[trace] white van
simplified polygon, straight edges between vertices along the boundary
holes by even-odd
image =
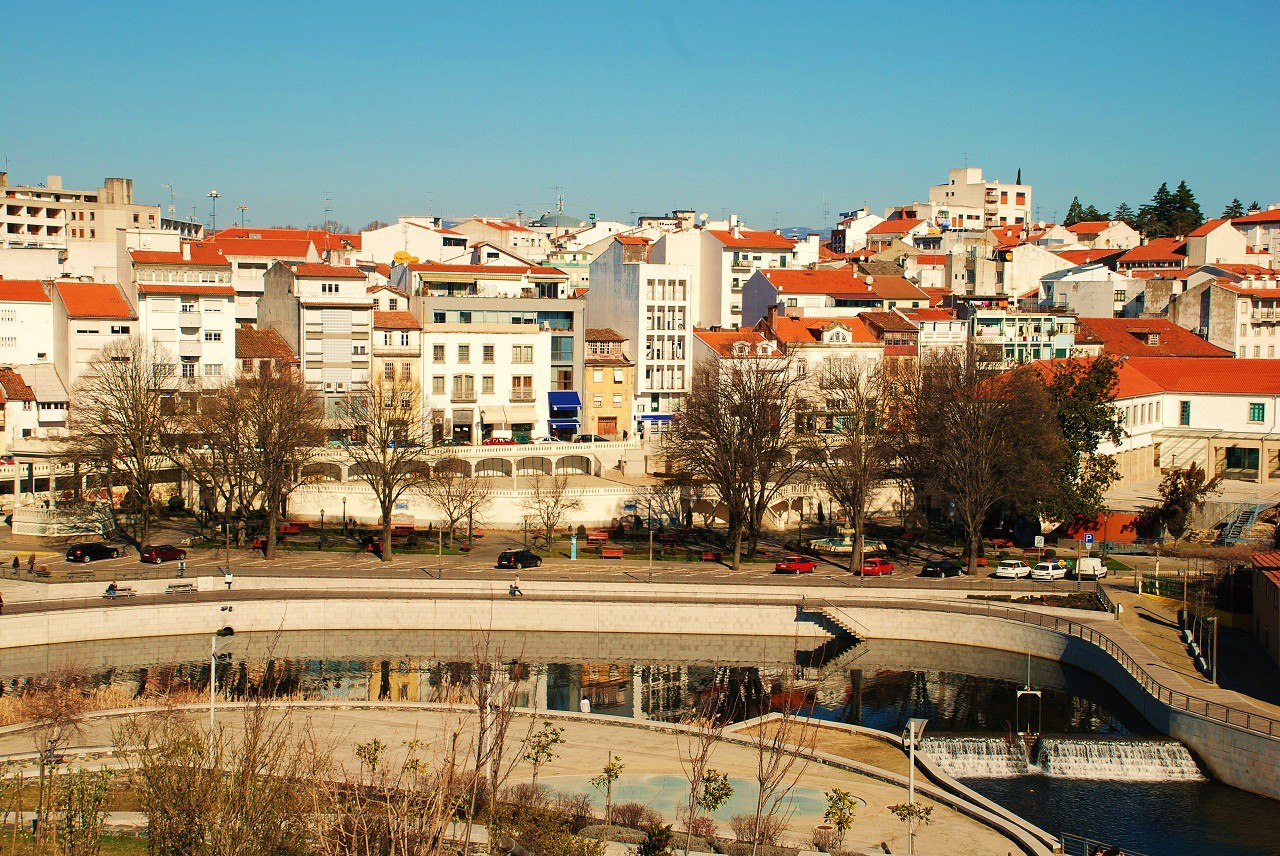
[[[1104,561],[1095,557],[1081,557],[1076,564],[1076,574],[1079,579],[1100,579],[1107,576],[1107,568]]]

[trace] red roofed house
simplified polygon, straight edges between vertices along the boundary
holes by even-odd
[[[132,304],[115,284],[61,280],[55,282],[51,292],[53,321],[53,350],[57,372],[69,389],[84,372],[101,349],[110,343],[127,339],[138,334],[136,313]]]
[[[266,272],[264,293],[259,302],[259,327],[276,330],[287,345],[300,359],[304,379],[324,393],[327,412],[332,417],[339,402],[351,391],[369,382],[373,302],[368,292],[366,275],[357,268],[308,263],[291,265],[276,261]]]
[[[322,262],[322,256],[312,239],[304,234],[288,235],[293,232],[305,233],[305,230],[249,230],[250,237],[223,237],[221,232],[217,241],[205,244],[219,250],[232,268],[231,283],[237,294],[237,318],[240,323],[253,324],[257,319],[257,303],[264,291],[266,270],[275,262],[295,263]],[[272,231],[284,233],[281,237],[268,237]]]
[[[1255,250],[1268,253],[1275,257],[1280,251],[1280,203],[1264,211],[1256,211],[1232,220],[1232,225],[1244,235],[1249,246]]]
[[[747,282],[743,295],[743,319],[752,325],[767,314],[769,307],[781,304],[786,315],[852,316],[864,311],[926,308],[929,304],[929,296],[913,283],[901,276],[876,276],[855,274],[851,268],[834,269],[794,269],[757,271]]]
[[[914,247],[916,238],[929,234],[931,230],[929,222],[922,219],[901,217],[899,218],[886,220],[869,229],[866,234],[868,248],[875,250],[883,250],[896,240],[900,240]]]
[[[460,232],[444,227],[441,219],[437,217],[421,217],[401,216],[396,223],[362,233],[359,258],[383,264],[392,264],[397,253],[407,253],[421,262],[430,261],[448,261],[465,255],[472,240]]]
[[[846,214],[831,231],[830,250],[837,254],[849,253],[866,247],[868,242],[867,233],[870,229],[884,222],[884,218],[871,213],[864,205],[863,209]]]
[[[289,347],[276,330],[239,327],[235,332],[235,355],[239,365],[239,374],[250,375],[260,374],[266,367],[274,367],[278,370],[288,369],[295,370],[299,363],[298,357]]]
[[[469,245],[478,242],[486,242],[535,263],[543,261],[551,247],[551,241],[546,235],[532,230],[518,223],[490,218],[471,218],[455,226],[453,230],[469,239]]]
[[[1143,356],[1203,357],[1232,357],[1231,352],[1210,343],[1166,318],[1078,317],[1074,353],[1083,356],[1107,355],[1116,358]]]
[[[1073,236],[1077,243],[1094,250],[1111,249],[1129,249],[1137,246],[1142,242],[1140,233],[1123,221],[1116,220],[1081,222],[1065,227]]]
[[[373,311],[373,371],[385,381],[397,380],[422,383],[422,325],[407,308],[397,310]]]
[[[1177,323],[1241,358],[1273,359],[1279,357],[1280,323],[1280,272],[1260,268],[1210,265],[1188,273],[1186,291],[1172,295],[1166,315]]]
[[[1212,475],[1269,485],[1280,480],[1280,360],[1241,361],[1230,357],[1187,357],[1133,356],[1121,361],[1118,371],[1118,386],[1114,405],[1124,421],[1125,437],[1119,444],[1104,443],[1099,452],[1114,456],[1121,469],[1121,485],[1134,482],[1155,482],[1165,470],[1197,464]]]
[[[1238,264],[1247,264],[1254,261],[1246,237],[1234,227],[1229,219],[1222,218],[1209,221],[1188,234],[1186,247],[1187,267],[1199,267],[1205,265]]]
[[[51,300],[48,291],[51,286],[35,280],[11,280],[0,278],[0,363],[9,364],[48,362],[53,361],[53,316]]]
[[[1117,271],[1147,270],[1158,270],[1167,271],[1180,270],[1187,265],[1186,239],[1168,237],[1170,238],[1153,238],[1146,243],[1133,248],[1121,256],[1117,261]]]

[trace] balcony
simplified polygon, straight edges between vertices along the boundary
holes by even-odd
[[[522,388],[512,388],[510,396],[510,401],[514,403],[531,402],[535,400],[535,391],[531,388],[520,387]]]
[[[181,340],[176,343],[177,353],[179,357],[199,358],[202,353],[202,342],[198,340]]]
[[[1251,315],[1253,320],[1258,321],[1273,321],[1280,320],[1280,309],[1258,308],[1254,308]]]
[[[733,260],[730,266],[732,271],[737,272],[748,272],[752,270],[752,264],[750,260],[745,259]]]
[[[451,403],[476,403],[478,400],[476,391],[474,390],[454,390],[450,397]]]

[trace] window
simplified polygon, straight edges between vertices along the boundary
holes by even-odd
[[[443,363],[445,360],[445,346],[441,344],[432,345],[432,358],[434,363]]]
[[[1265,403],[1250,403],[1248,421],[1252,423],[1262,423],[1265,419]]]
[[[356,344],[352,346],[352,355],[367,355],[367,346],[365,345]]]
[[[183,362],[181,365],[181,377],[184,379],[194,379],[196,376],[196,363],[192,362]]]
[[[494,376],[483,376],[482,379],[481,390],[483,394],[494,394]]]
[[[322,283],[321,288],[322,294],[339,294],[339,285],[336,283]]]
[[[407,380],[412,378],[412,362],[403,362],[401,365],[401,377]]]
[[[405,331],[400,333],[400,345],[403,347],[409,347],[411,342],[410,336],[409,332]]]
[[[129,325],[112,325],[110,329],[112,334],[129,334],[131,329]]]
[[[435,395],[443,395],[445,391],[445,380],[444,376],[433,376],[432,381],[432,393]]]
[[[622,369],[615,369],[613,375],[614,383],[624,383],[624,373]]]
[[[380,311],[380,299],[376,297],[373,300],[372,307],[373,311],[377,312]]]
[[[1191,401],[1181,401],[1180,404],[1179,425],[1184,426],[1191,426]]]
[[[446,313],[442,311],[434,311],[433,314],[433,323],[441,324],[446,323]]]
[[[391,381],[395,379],[395,367],[394,363],[386,362],[383,367],[383,376],[384,380]]]
[[[388,298],[388,311],[397,311],[398,307],[398,300],[395,298]]]
[[[528,364],[533,362],[533,345],[514,345],[512,348],[512,362],[516,364]]]
[[[209,342],[218,342],[222,341],[222,335],[221,331],[204,331],[204,341]]]
[[[1253,358],[1259,358],[1261,354],[1260,346],[1256,345],[1253,348]]]
[[[222,364],[205,363],[204,368],[204,373],[205,377],[217,377],[222,375]]]
[[[593,406],[596,408],[601,408],[603,405],[603,394],[595,394],[593,397]]]
[[[461,364],[468,364],[470,361],[470,345],[460,344],[457,349],[458,361]]]
[[[598,384],[603,382],[604,373],[602,369],[594,369],[593,372],[593,382]]]
[[[482,345],[482,362],[486,364],[493,364],[495,357],[495,346],[491,344]]]
[[[573,338],[564,336],[553,336],[551,342],[552,353],[551,354],[551,359],[556,362],[569,361],[573,360]]]
[[[180,313],[193,313],[197,312],[197,305],[193,303],[182,302],[180,309]]]
[[[613,404],[616,408],[623,404],[623,396],[620,394],[615,394],[613,397]]]
[[[241,371],[247,374],[252,373],[253,369],[253,359],[242,359],[241,364]]]
[[[554,389],[560,391],[573,390],[573,368],[556,368],[554,375]]]

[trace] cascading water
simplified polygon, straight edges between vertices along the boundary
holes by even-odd
[[[954,778],[1005,778],[1023,775],[1028,772],[1028,758],[1023,744],[1000,738],[968,737],[945,738],[926,738],[920,741],[920,749],[932,757],[941,769]]]
[[[1199,781],[1205,778],[1191,755],[1183,745],[1173,741],[1096,740],[1041,738],[1035,763],[1044,775],[1056,778],[1160,782],[1171,781]]]

